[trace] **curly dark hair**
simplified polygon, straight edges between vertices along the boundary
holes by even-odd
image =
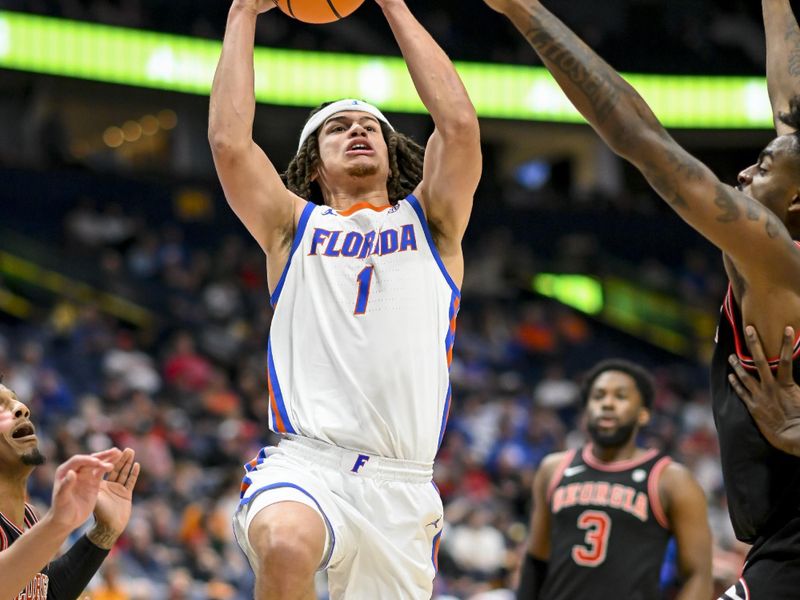
[[[641,397],[643,406],[649,409],[652,408],[655,393],[653,380],[649,373],[640,365],[624,359],[613,358],[601,361],[592,367],[583,377],[581,383],[581,396],[584,406],[587,404],[593,384],[599,376],[608,371],[619,371],[625,373],[633,379]]]
[[[800,131],[800,95],[794,95],[789,101],[789,111],[779,113],[778,116],[779,120],[785,124],[793,128],[796,132]]]
[[[390,203],[394,205],[413,191],[422,179],[424,154],[424,148],[405,135],[393,130],[381,121],[380,127],[388,149],[390,174],[386,184]],[[324,204],[321,190],[317,182],[312,180],[320,161],[317,136],[315,131],[307,140],[290,162],[286,170],[281,176],[286,186],[290,191],[307,200],[320,205]],[[325,102],[311,111],[306,122],[315,114],[332,102]]]

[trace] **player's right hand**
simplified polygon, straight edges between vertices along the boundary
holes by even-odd
[[[262,14],[278,6],[275,0],[233,0],[233,7],[253,12],[256,14]]]
[[[122,453],[117,448],[90,455],[75,455],[58,467],[56,471],[50,513],[50,520],[57,527],[70,532],[85,522],[94,510],[101,482],[105,474],[113,469],[113,462]]]

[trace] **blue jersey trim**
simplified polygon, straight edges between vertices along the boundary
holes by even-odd
[[[431,233],[423,210],[418,200],[413,194],[409,194],[406,199],[415,211],[417,215],[426,238],[428,244],[433,256],[439,267],[446,281],[456,295],[460,297],[460,291],[445,268],[438,251],[433,241]]]
[[[330,520],[320,504],[313,495],[298,485],[290,482],[277,482],[258,489],[246,499],[242,499],[239,504],[239,509],[248,504],[260,494],[271,490],[286,487],[296,489],[308,497],[314,502],[324,519],[329,532],[331,536],[331,542],[329,551],[323,565],[319,570],[323,570],[328,567],[333,555],[336,541],[334,529]]]
[[[274,364],[270,341],[268,341],[268,364],[269,376],[272,387],[276,405],[286,431],[278,431],[274,426],[273,429],[276,433],[290,433],[295,434],[297,433],[290,422],[284,401]],[[275,423],[274,414],[271,422]],[[270,404],[270,412],[273,412],[272,406]]]
[[[307,202],[300,217],[288,259],[277,285],[273,293],[270,297],[270,302],[273,308],[276,306],[289,269],[290,267],[293,255],[301,243],[304,232],[311,213],[317,205],[311,202]]]

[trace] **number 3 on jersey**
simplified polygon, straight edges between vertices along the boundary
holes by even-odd
[[[611,519],[605,511],[586,510],[578,517],[577,527],[582,530],[586,530],[585,545],[574,545],[571,553],[574,561],[579,565],[589,567],[596,567],[602,564],[605,560],[607,552],[608,541],[611,529]]]
[[[371,282],[374,266],[367,266],[358,273],[357,277],[358,287],[357,296],[354,313],[354,315],[361,315],[365,313],[370,292]]]

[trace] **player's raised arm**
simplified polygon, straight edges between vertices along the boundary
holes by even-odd
[[[767,44],[767,76],[768,88],[776,131],[780,135],[793,132],[794,128],[780,120],[779,115],[788,111],[790,99],[800,93],[800,30],[789,0],[762,0],[762,7]]]
[[[425,209],[427,218],[436,228],[438,250],[445,256],[460,253],[460,243],[470,215],[474,193],[480,178],[482,165],[477,115],[465,88],[449,58],[411,13],[403,0],[376,0],[382,9],[399,45],[420,98],[434,120],[435,130],[428,142],[424,162],[423,180],[417,191]]]
[[[221,55],[213,81],[210,103],[208,135],[217,172],[229,204],[268,256],[272,260],[269,266],[270,274],[281,272],[283,263],[288,255],[288,246],[293,232],[296,203],[305,203],[286,189],[277,171],[264,153],[252,140],[252,130],[255,112],[254,73],[253,57],[255,28],[258,15],[275,7],[273,0],[234,0],[229,13]],[[270,277],[270,282],[273,286],[277,281]]]
[[[713,587],[711,557],[711,532],[709,526],[704,492],[695,479],[685,467],[671,462],[664,471],[659,482],[659,491],[671,531],[676,541],[678,553],[678,564],[682,585],[676,600],[705,600],[711,597]]]
[[[746,280],[761,280],[772,285],[786,285],[800,277],[800,258],[785,227],[772,211],[740,191],[722,183],[708,168],[678,145],[665,130],[641,96],[617,73],[537,0],[485,0],[490,7],[506,15],[527,39],[570,100],[613,151],[635,165],[659,194],[688,223],[731,257]],[[747,172],[766,169],[771,158],[767,153]],[[790,199],[781,198],[781,205],[772,209],[786,212]]]

